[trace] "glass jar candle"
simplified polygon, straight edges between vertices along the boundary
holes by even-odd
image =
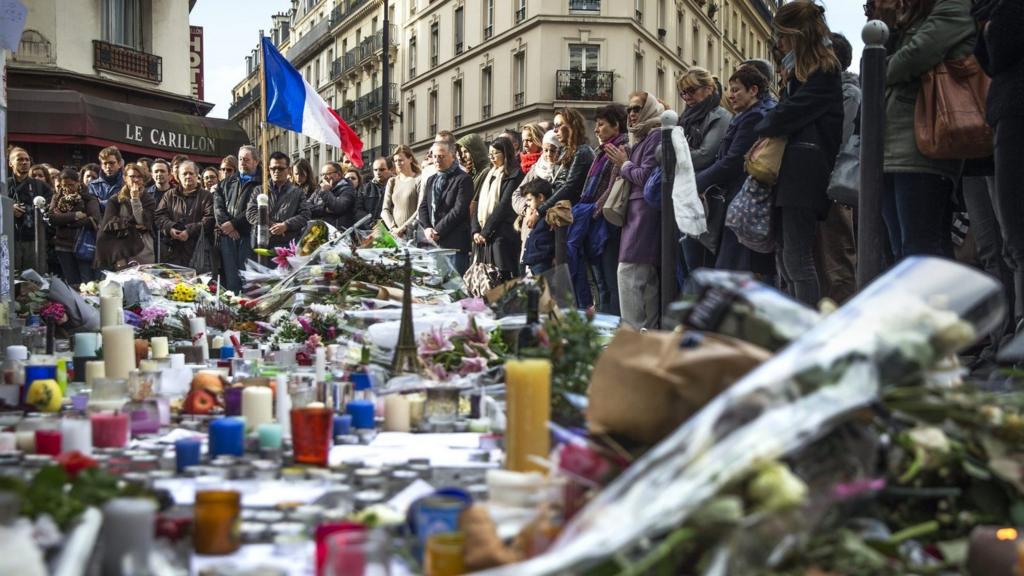
[[[224,555],[234,553],[240,547],[240,495],[238,491],[216,490],[198,490],[195,496],[194,515],[193,544],[197,554],[208,555]]]

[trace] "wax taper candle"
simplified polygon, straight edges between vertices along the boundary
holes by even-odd
[[[273,421],[273,395],[271,389],[265,386],[246,386],[242,393],[242,415],[245,419],[247,431],[252,431],[258,428],[260,424]]]
[[[102,331],[104,343],[103,352],[105,367],[106,378],[128,379],[130,371],[136,368],[135,359],[134,327],[125,325],[103,327]]]
[[[548,422],[550,418],[550,408],[551,362],[545,359],[530,359],[526,360],[508,360],[505,365],[508,420],[506,438],[506,469],[523,472],[530,471],[545,472],[546,468],[533,461],[532,457],[548,459],[550,450],[550,438],[548,428]]]

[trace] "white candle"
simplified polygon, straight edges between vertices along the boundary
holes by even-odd
[[[74,336],[74,357],[95,357],[98,347],[97,342],[98,334],[89,332],[77,333]]]
[[[273,410],[273,393],[269,387],[261,386],[248,386],[243,390],[242,401],[242,415],[246,423],[246,427],[247,431],[252,431],[258,428],[260,424],[274,421]]]
[[[150,338],[151,350],[151,359],[162,359],[167,358],[169,349],[168,337],[159,336]]]
[[[105,361],[101,360],[97,360],[95,361],[87,361],[85,367],[85,382],[87,387],[92,387],[95,380],[106,377],[105,366]]]
[[[100,296],[100,305],[101,327],[115,326],[123,324],[123,302],[121,296]]]
[[[326,378],[326,347],[320,346],[315,349],[314,368],[315,377],[317,382],[323,382]]]
[[[159,363],[155,360],[141,360],[139,364],[139,372],[155,372],[159,371]]]
[[[203,361],[209,361],[209,341],[207,338],[207,328],[205,318],[201,317],[189,318],[190,334],[196,345],[201,347],[203,354]]]
[[[16,443],[17,449],[26,454],[35,453],[35,429],[30,430],[20,430],[16,432]]]
[[[212,348],[219,349],[223,347],[225,342],[223,336],[215,336],[212,340]]]
[[[286,374],[277,374],[276,394],[276,400],[275,404],[276,410],[276,418],[281,427],[282,434],[282,438],[287,439],[291,439],[290,420],[291,398],[289,393]]]
[[[103,338],[105,343],[103,350],[106,378],[127,379],[131,370],[135,369],[134,329],[130,326],[107,326],[102,329]]]
[[[125,574],[123,568],[127,563],[134,569],[132,573],[149,573],[148,555],[152,545],[155,526],[156,504],[153,500],[138,498],[115,498],[107,503],[103,510],[104,517],[103,526],[104,542],[102,568],[101,573],[115,576]]]
[[[0,432],[0,453],[12,452],[17,449],[17,435],[13,432]]]
[[[86,455],[92,455],[92,422],[87,418],[66,418],[61,421],[61,452],[66,453],[76,451]]]
[[[385,397],[384,418],[384,430],[392,432],[409,432],[411,427],[410,424],[410,404],[407,398],[401,394],[393,394]]]

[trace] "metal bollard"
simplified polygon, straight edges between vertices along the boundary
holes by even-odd
[[[678,288],[676,276],[676,270],[678,259],[678,233],[675,220],[672,195],[676,160],[672,139],[672,133],[678,122],[678,116],[673,110],[667,110],[661,114],[661,164],[662,170],[661,193],[661,227],[660,242],[661,246],[660,269],[660,328],[670,329],[667,318],[669,310],[677,295]]]
[[[862,59],[862,89],[860,169],[860,190],[858,210],[857,281],[858,290],[862,289],[882,273],[884,241],[887,230],[882,219],[881,200],[885,188],[884,167],[885,102],[884,95],[887,51],[885,46],[889,33],[888,27],[880,20],[872,20],[865,25],[862,31],[862,38],[865,43]]]
[[[36,196],[33,201],[34,256],[33,263],[35,271],[42,275],[47,274],[47,224],[45,214],[46,200],[41,196]]]

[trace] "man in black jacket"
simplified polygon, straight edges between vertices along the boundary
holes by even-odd
[[[364,224],[363,228],[369,229],[373,227],[380,218],[383,205],[384,192],[388,181],[392,176],[394,169],[393,159],[389,157],[376,158],[372,165],[373,179],[365,184],[358,192],[359,204],[359,211],[358,218],[361,218],[367,214],[371,214],[371,218]]]
[[[342,231],[352,227],[361,215],[358,211],[358,194],[350,182],[343,176],[340,164],[333,162],[328,162],[322,166],[320,173],[321,178],[319,190],[315,191],[307,200],[311,213],[311,218],[324,220]]]
[[[7,179],[7,194],[14,202],[13,212],[15,227],[14,266],[17,272],[34,267],[34,245],[35,237],[33,200],[37,197],[43,197],[48,207],[52,197],[52,191],[46,183],[29,176],[29,169],[32,163],[30,155],[23,148],[12,147],[9,154],[9,163],[12,175]],[[39,270],[41,274],[46,270]]]
[[[460,274],[464,274],[469,266],[470,231],[469,207],[473,194],[473,183],[468,174],[456,166],[454,149],[446,143],[435,142],[432,148],[432,153],[439,171],[427,180],[418,212],[418,220],[424,228],[423,233],[425,238],[443,248],[453,249],[457,251],[453,258],[453,265]]]
[[[303,190],[288,181],[290,170],[290,158],[280,151],[270,154],[268,170],[271,180],[267,193],[270,220],[268,248],[287,247],[292,240],[298,241],[310,218],[310,212]],[[246,211],[246,217],[251,227],[251,241],[253,246],[258,247],[259,198],[265,188],[261,185],[253,189]]]
[[[262,183],[261,172],[257,160],[256,147],[244,144],[238,151],[239,170],[221,183],[214,192],[214,212],[222,269],[222,281],[228,290],[238,293],[242,290],[240,271],[244,269],[247,260],[253,258],[252,246],[250,242],[250,225],[245,213],[253,190]]]

